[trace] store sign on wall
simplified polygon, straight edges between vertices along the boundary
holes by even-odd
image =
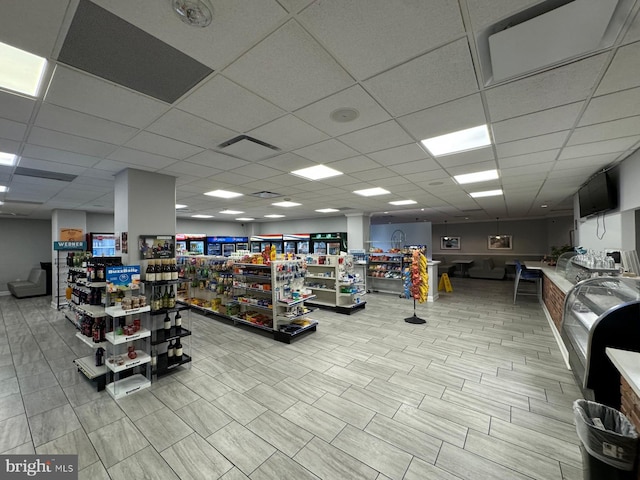
[[[86,241],[54,241],[54,250],[58,251],[61,250],[86,250]]]

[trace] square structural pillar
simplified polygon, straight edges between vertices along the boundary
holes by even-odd
[[[370,215],[359,212],[361,213],[346,213],[347,221],[347,230],[348,246],[349,250],[362,250],[369,251],[370,227]]]

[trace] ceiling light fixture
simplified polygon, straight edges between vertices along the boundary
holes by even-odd
[[[496,217],[496,233],[495,237],[496,239],[500,239],[499,228],[499,217]]]
[[[276,214],[267,214],[269,215],[264,215],[265,218],[284,218],[285,216],[286,215]]]
[[[280,202],[272,203],[273,206],[284,207],[288,208],[291,207],[299,206],[302,204],[290,201],[284,201]]]
[[[413,200],[399,200],[395,201],[391,201],[388,203],[394,205],[398,206],[401,205],[405,205],[416,204],[417,202]]]
[[[251,221],[255,220],[255,218],[247,217],[242,217],[234,219],[237,221]]]
[[[459,184],[465,184],[483,182],[498,179],[499,175],[497,169],[489,170],[466,174],[456,175],[452,178]]]
[[[188,207],[188,205],[180,204],[176,204],[175,207],[177,209],[183,209]]]
[[[8,187],[3,185],[0,185],[0,193],[2,192],[6,192],[8,191]]]
[[[314,211],[321,213],[330,213],[339,212],[340,210],[333,208],[325,208],[321,209],[317,209]]]
[[[363,196],[367,197],[372,196],[383,195],[392,193],[387,190],[379,187],[374,187],[376,188],[372,188],[366,189],[353,191],[353,193]]]
[[[240,211],[228,209],[221,211],[218,213],[232,215],[236,215],[244,213],[244,211]]]
[[[476,192],[472,192],[468,194],[473,198],[477,198],[493,196],[498,196],[503,194],[503,190],[501,189],[498,189],[494,190]]]
[[[422,143],[434,157],[449,155],[455,153],[471,150],[487,146],[491,144],[488,128],[486,124],[462,130],[443,135],[421,140]]]
[[[40,84],[46,68],[47,63],[46,59],[22,50],[0,42],[0,88],[2,88],[34,97],[38,95]]]
[[[17,155],[4,152],[0,152],[0,165],[7,166],[12,166],[16,165]]]
[[[195,214],[190,217],[195,218],[202,218],[200,219],[214,218],[214,216],[213,215],[199,214]]]
[[[336,176],[342,175],[344,173],[324,165],[315,165],[315,166],[297,170],[290,172],[291,174],[310,180],[319,180]]]
[[[211,192],[206,192],[205,195],[228,199],[242,196],[243,194],[235,192],[223,190],[219,190],[209,191]]]
[[[543,204],[539,207],[544,208],[548,208],[548,205],[547,204]]]
[[[172,0],[172,8],[182,21],[190,26],[199,27],[206,27],[212,22],[212,8],[203,0]]]
[[[445,241],[448,240],[449,240],[447,229],[447,220],[444,220],[445,232],[444,237],[443,237]]]

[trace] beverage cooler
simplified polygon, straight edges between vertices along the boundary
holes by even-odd
[[[88,249],[92,252],[92,256],[97,257],[112,257],[116,255],[116,235],[113,233],[100,233],[92,232],[87,234],[87,243]]]
[[[205,245],[207,238],[205,234],[176,234],[176,255],[205,255]]]
[[[247,250],[248,237],[227,237],[209,236],[206,238],[207,244],[207,255],[218,255],[229,256],[237,250]]]
[[[310,253],[319,254],[338,255],[342,252],[347,252],[347,232],[338,232],[336,233],[314,233],[310,234],[310,245],[311,249]]]
[[[250,249],[252,253],[258,253],[262,252],[266,248],[275,245],[276,249],[276,253],[283,253],[283,234],[266,234],[264,235],[254,236],[250,237]]]
[[[310,234],[284,234],[283,239],[284,253],[289,254],[309,254],[309,246]]]

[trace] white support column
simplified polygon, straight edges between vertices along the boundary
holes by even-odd
[[[369,250],[370,228],[370,216],[361,212],[357,213],[348,213],[344,215],[347,217],[347,231],[348,249],[363,249],[367,252]]]

